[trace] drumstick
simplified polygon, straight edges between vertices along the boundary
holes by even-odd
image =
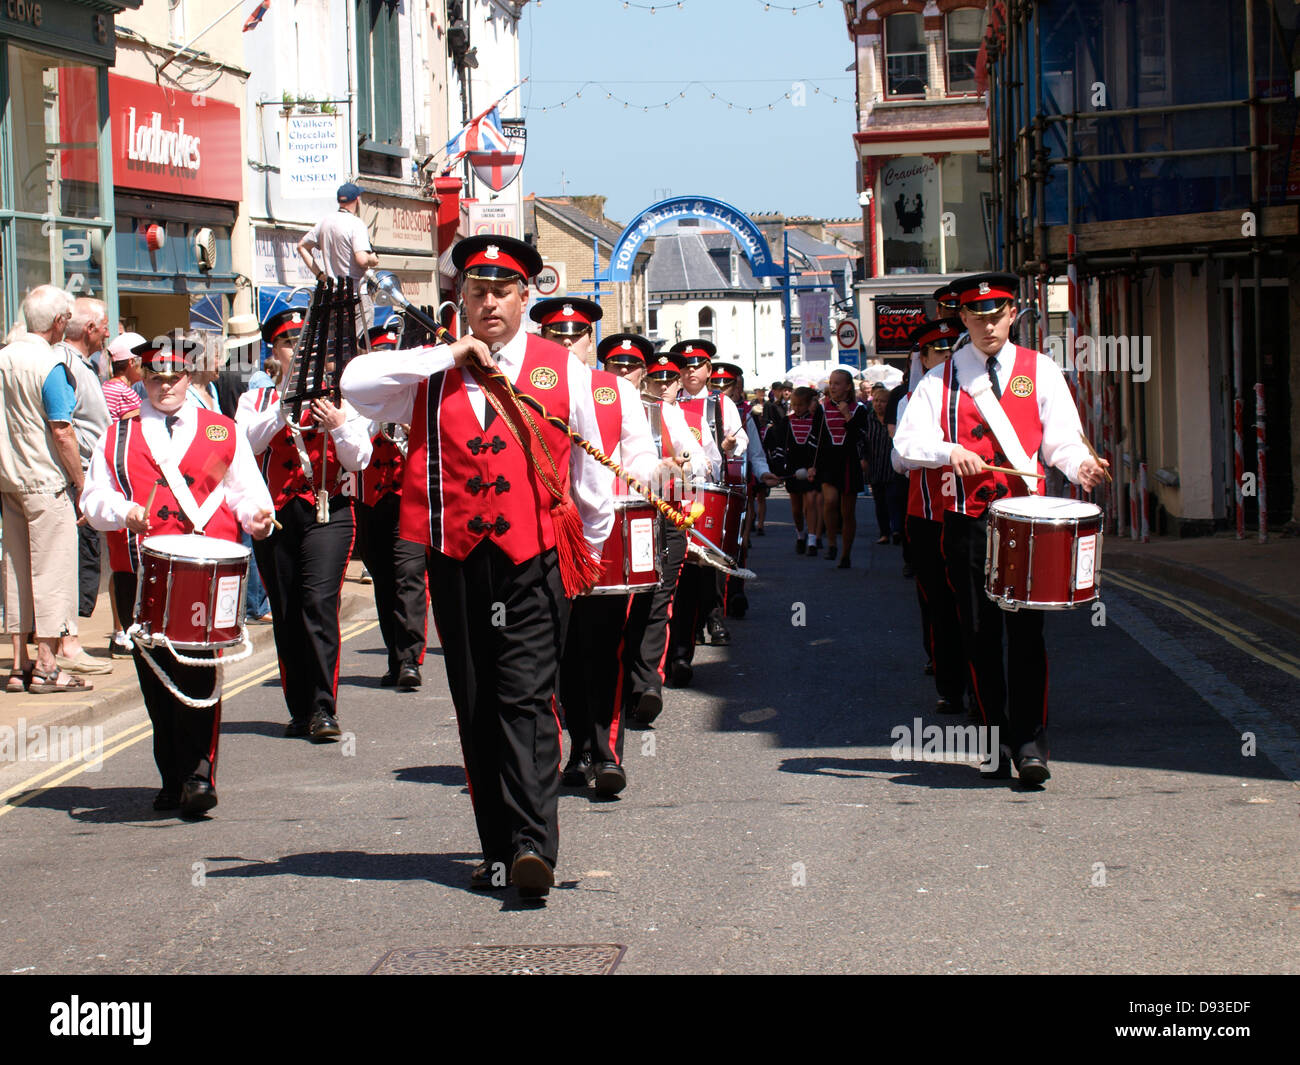
[[[993,472],[1016,476],[1039,479],[1044,478],[1044,474],[1016,470],[1011,468],[995,466],[985,463],[982,468],[985,472]]]
[[[144,508],[145,513],[146,531],[149,524],[149,518],[158,488],[158,482],[155,482],[149,496]]]
[[[1100,456],[1084,433],[1080,430],[1080,436],[1095,462],[1101,468],[1107,482],[1111,482],[1113,479],[1107,468],[1102,464]]]

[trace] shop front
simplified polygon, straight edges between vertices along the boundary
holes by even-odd
[[[0,279],[3,283],[3,324],[5,332],[18,318],[22,298],[32,287],[52,282],[74,293],[107,300],[112,315],[117,299],[114,274],[112,154],[110,144],[108,69],[115,61],[115,16],[125,9],[139,7],[139,0],[43,0],[0,5],[0,164]]]

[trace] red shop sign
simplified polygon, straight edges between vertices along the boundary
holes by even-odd
[[[108,77],[114,187],[184,195],[190,197],[237,202],[243,199],[242,135],[240,109],[233,104],[109,73]],[[95,180],[94,156],[88,150],[63,151],[62,176],[75,180]],[[65,143],[94,145],[93,129],[71,128],[85,126],[85,114],[61,111]],[[79,89],[93,99],[93,83],[77,84],[93,72],[67,68],[60,70],[61,91],[76,98]]]

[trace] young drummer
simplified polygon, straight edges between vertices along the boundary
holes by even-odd
[[[142,541],[149,536],[201,532],[206,536],[238,542],[240,527],[259,541],[272,531],[272,502],[252,454],[230,418],[186,402],[191,366],[165,337],[162,344],[146,341],[131,349],[142,360],[145,395],[137,417],[112,422],[93,458],[79,505],[91,527],[108,532],[111,569],[110,590],[122,619],[132,617]],[[163,782],[153,804],[156,811],[179,809],[184,817],[197,817],[217,805],[216,776],[221,704],[195,709],[182,703],[135,647],[134,658],[141,689],[153,727],[155,760]],[[155,647],[148,654],[177,689],[195,701],[211,698],[216,682],[216,669],[181,664],[167,649]],[[191,652],[190,657],[213,658],[214,652]]]

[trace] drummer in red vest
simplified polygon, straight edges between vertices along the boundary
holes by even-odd
[[[906,540],[921,607],[924,644],[933,665],[939,713],[963,713],[968,670],[960,622],[946,573],[941,544],[945,512],[953,497],[951,492],[944,493],[945,477],[950,485],[955,477],[950,467],[925,468],[904,463],[895,449],[891,457],[896,471],[910,475],[906,523]],[[955,319],[945,318],[921,323],[914,328],[910,339],[919,352],[919,372],[908,394],[899,403],[897,418],[901,419],[922,376],[948,360],[962,327]]]
[[[624,740],[626,633],[633,599],[648,599],[657,585],[649,583],[635,593],[602,593],[600,589],[574,599],[560,672],[560,699],[572,748],[561,782],[573,788],[591,784],[598,796],[609,797],[623,790],[627,782],[622,755]],[[596,446],[636,479],[658,493],[664,483],[681,474],[680,464],[662,461],[654,445],[637,384],[653,345],[634,334],[614,334],[603,339],[597,353],[606,369],[591,372],[592,397],[601,436]],[[629,511],[617,506],[612,536],[630,546],[632,534]],[[616,501],[640,500],[621,477],[612,482]],[[654,515],[653,524],[658,527],[664,520]]]
[[[281,389],[270,387],[247,391],[239,399],[236,421],[260,462],[282,527],[253,549],[272,607],[273,631],[280,664],[281,684],[291,719],[285,730],[286,737],[306,737],[317,743],[334,742],[341,736],[336,701],[341,638],[339,612],[342,585],[355,534],[353,500],[357,492],[357,475],[371,459],[371,427],[345,402],[339,407],[323,397],[303,406],[300,424],[291,426],[288,412],[281,405]],[[262,324],[262,336],[280,367],[280,386],[287,386],[291,377],[295,342],[305,323],[304,310],[290,307],[271,316]],[[317,499],[323,474],[326,500]],[[325,508],[325,521],[319,520],[321,503]]]
[[[1070,480],[1090,490],[1104,479],[1103,465],[1093,459],[1083,441],[1079,417],[1063,375],[1049,356],[1015,345],[1010,339],[1016,311],[1017,275],[986,272],[953,281],[969,338],[941,368],[927,374],[914,392],[895,435],[894,446],[904,461],[928,468],[951,466],[956,475],[944,519],[942,546],[970,664],[974,691],[984,726],[998,728],[1000,749],[980,771],[988,779],[1007,779],[1013,762],[1022,783],[1039,786],[1050,777],[1047,726],[1047,663],[1041,610],[1027,609],[1005,613],[983,591],[989,504],[997,499],[1043,492],[1043,480],[990,471],[989,465],[1041,473],[1045,465],[1055,465]],[[1005,619],[1010,669],[1004,668],[1002,636]]]
[[[112,423],[93,457],[79,505],[90,526],[107,532],[111,567],[110,590],[122,619],[133,617],[142,540],[150,536],[197,533],[238,543],[240,527],[258,541],[272,532],[273,504],[252,454],[230,418],[185,401],[194,361],[167,336],[135,346],[131,354],[142,359],[145,397],[137,417]],[[154,647],[148,653],[171,683],[159,677],[137,646],[132,653],[154,736],[154,755],[163,783],[153,803],[155,811],[179,809],[183,817],[198,817],[217,805],[216,779],[221,703],[196,708],[183,704],[171,687],[202,703],[216,695],[217,669],[181,664],[166,648]],[[212,659],[215,651],[189,651],[189,657]]]
[[[589,363],[594,341],[593,336],[594,324],[602,318],[603,312],[599,304],[591,300],[577,297],[564,296],[540,300],[531,306],[529,312],[530,318],[538,324],[540,336],[569,348],[583,362]]]
[[[380,682],[381,687],[396,687],[401,691],[412,691],[422,684],[421,668],[427,644],[428,599],[425,552],[420,546],[400,537],[399,528],[402,482],[409,426],[389,424],[373,426],[371,462],[360,473],[356,515],[358,552],[370,574],[380,629],[387,651],[387,670]],[[370,351],[392,351],[399,346],[399,320],[369,329]]]
[[[567,432],[515,399],[497,374],[590,442],[600,438],[588,367],[563,347],[521,329],[529,281],[543,264],[532,246],[505,236],[487,235],[463,239],[451,250],[471,334],[446,345],[358,356],[343,373],[344,395],[375,421],[411,423],[411,443],[403,486],[401,533],[429,549],[430,593],[459,728],[484,861],[471,874],[472,887],[504,888],[508,875],[524,897],[540,898],[552,887],[557,856],[560,731],[553,704],[570,598],[591,585],[612,524],[611,473],[571,442]]]

